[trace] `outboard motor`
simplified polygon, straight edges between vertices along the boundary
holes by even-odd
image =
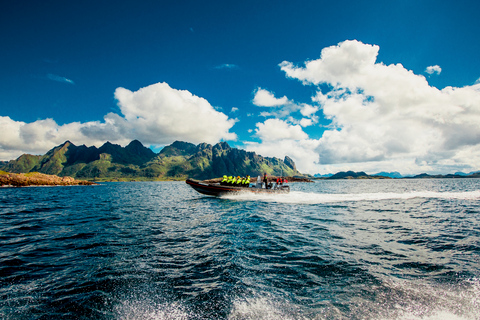
[[[256,182],[256,186],[254,187],[259,188],[261,189],[262,187],[262,183],[261,176],[258,176]]]

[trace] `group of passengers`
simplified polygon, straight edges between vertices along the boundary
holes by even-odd
[[[225,174],[223,177],[223,180],[219,183],[222,185],[232,186],[243,187],[249,187],[250,183],[250,177],[248,174],[246,177],[242,177],[238,176],[237,177],[233,176],[228,176],[228,178]]]
[[[266,189],[276,189],[281,187],[284,183],[288,183],[288,182],[285,178],[281,177],[277,177],[276,182],[274,185],[272,181],[269,183],[268,182],[267,174],[265,173],[264,172],[263,181]]]
[[[250,176],[243,177],[237,176],[238,177],[224,175],[222,181],[221,179],[220,185],[229,186],[246,187],[247,189],[250,185]],[[263,177],[263,186],[259,176],[257,179],[257,188],[261,188],[264,186],[267,189],[276,189],[283,185],[284,183],[288,183],[288,181],[282,177],[277,177],[275,185],[272,180],[269,183],[266,172]]]

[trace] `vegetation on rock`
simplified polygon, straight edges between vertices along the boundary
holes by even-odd
[[[263,157],[255,153],[230,147],[225,141],[214,145],[203,143],[196,145],[186,142],[177,141],[170,145],[165,147],[157,154],[150,149],[145,147],[139,141],[135,140],[125,147],[106,142],[101,148],[81,146],[76,146],[68,141],[63,144],[52,149],[42,156],[24,155],[3,165],[0,169],[10,172],[17,173],[37,172],[64,177],[69,176],[80,179],[98,181],[153,180],[183,180],[190,178],[203,180],[219,177],[225,175],[256,176],[265,174],[277,176],[303,176],[296,168],[295,163],[287,156],[284,161],[277,158]]]

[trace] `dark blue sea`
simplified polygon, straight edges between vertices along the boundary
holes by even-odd
[[[480,319],[480,179],[437,179],[432,180],[343,180],[291,184],[291,193],[286,195],[245,195],[217,198],[198,194],[183,182],[153,182],[107,183],[97,186],[0,188],[0,319],[421,319]]]

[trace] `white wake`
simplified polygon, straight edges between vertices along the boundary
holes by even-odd
[[[476,191],[458,192],[417,191],[413,192],[397,193],[382,192],[380,193],[348,193],[342,194],[316,193],[312,193],[297,191],[293,191],[287,194],[255,194],[245,193],[223,196],[222,198],[241,201],[260,201],[281,203],[304,204],[316,204],[340,202],[376,201],[387,200],[405,200],[417,198],[431,198],[451,200],[480,200],[480,190],[474,190]]]

